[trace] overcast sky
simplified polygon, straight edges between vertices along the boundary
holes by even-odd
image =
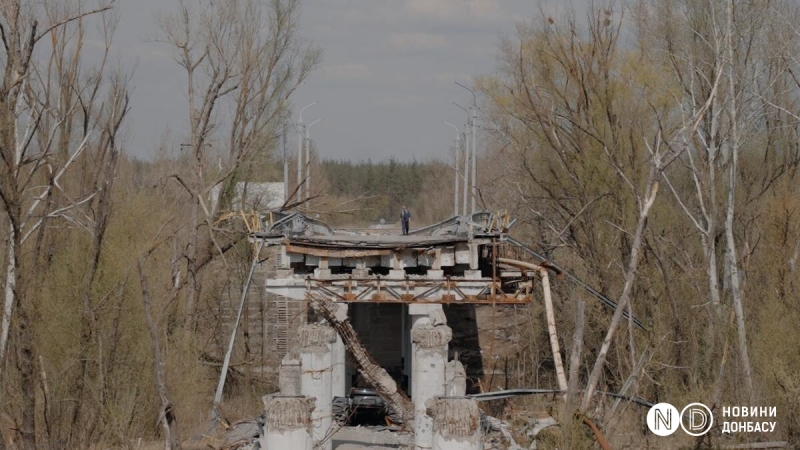
[[[324,158],[363,160],[381,160],[393,155],[399,159],[445,157],[453,138],[453,130],[441,122],[446,120],[460,126],[465,122],[466,114],[450,103],[456,101],[466,106],[472,101],[469,92],[455,85],[454,80],[470,86],[473,77],[491,72],[496,66],[497,46],[501,35],[513,34],[516,20],[538,16],[541,2],[534,0],[304,0],[302,9],[301,30],[303,38],[317,44],[324,51],[322,64],[293,97],[295,121],[298,109],[314,100],[320,102],[303,113],[306,123],[319,118],[324,119],[312,129],[312,137]],[[120,22],[115,40],[125,65],[138,64],[132,83],[134,89],[131,118],[130,153],[142,157],[150,156],[168,127],[174,142],[186,137],[186,112],[184,79],[167,46],[154,41],[159,32],[154,19],[158,14],[173,9],[176,2],[169,0],[118,0]]]

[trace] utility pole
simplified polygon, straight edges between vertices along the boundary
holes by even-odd
[[[318,100],[307,105],[300,110],[299,114],[298,131],[299,135],[298,144],[297,169],[297,204],[302,202],[303,165],[303,150],[305,138],[305,127],[302,115],[304,110],[318,103]]]
[[[311,127],[323,119],[317,119],[307,126],[306,129],[305,139],[306,143],[305,157],[306,159],[305,163],[306,167],[305,189],[306,211],[309,207],[308,203],[310,199],[311,176],[310,153],[310,145],[311,141],[310,136],[310,131]]]
[[[443,123],[455,129],[456,134],[455,135],[454,162],[454,217],[459,215],[458,201],[459,187],[459,163],[460,141],[460,133],[458,127],[446,121]]]
[[[470,180],[469,176],[470,158],[470,138],[469,131],[465,130],[464,135],[465,139],[464,154],[465,165],[464,166],[464,182],[463,205],[462,213],[466,216],[468,213],[468,194],[470,190]],[[464,111],[467,115],[467,119],[466,126],[468,130],[471,126],[472,118],[469,110],[468,110],[456,102],[451,102],[456,106]]]
[[[466,129],[463,134],[464,136],[464,148],[463,152],[464,158],[464,172],[463,177],[464,181],[463,198],[462,214],[467,217],[468,213],[468,207],[469,177],[469,151],[470,139],[469,134]],[[469,127],[469,119],[466,126]]]
[[[472,193],[471,210],[472,214],[476,212],[477,182],[477,127],[478,129],[477,114],[478,109],[476,93],[468,87],[456,81],[455,84],[469,91],[473,95],[472,118],[471,124],[472,128],[472,184],[471,189]]]
[[[287,135],[288,129],[289,113],[288,109],[283,112],[283,128],[282,136],[283,158],[283,172],[284,192],[284,196],[283,203],[286,204],[289,199],[289,168],[287,144]]]

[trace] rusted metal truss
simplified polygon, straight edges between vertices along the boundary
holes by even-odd
[[[395,303],[466,304],[523,304],[532,301],[532,279],[516,280],[514,292],[504,292],[500,279],[492,280],[432,279],[419,280],[411,279],[399,280],[376,278],[351,279],[341,280],[307,278],[306,290],[312,293],[316,292],[327,296],[336,302]]]

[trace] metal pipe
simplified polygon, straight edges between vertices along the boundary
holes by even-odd
[[[444,125],[445,124],[454,128],[456,132],[455,139],[454,162],[454,216],[459,216],[458,212],[459,210],[458,205],[459,183],[459,174],[458,170],[459,166],[458,159],[459,161],[460,141],[460,133],[458,127],[448,122],[444,121]]]
[[[618,304],[603,294],[565,270],[559,265],[551,259],[535,251],[521,242],[507,235],[505,241],[521,249],[535,258],[547,263],[548,267],[560,275],[564,276],[571,281],[584,289],[611,310],[615,310]],[[642,329],[647,329],[641,321],[634,316],[632,319],[635,325]],[[625,319],[630,319],[627,311],[622,314]]]
[[[556,377],[560,390],[567,390],[567,383],[560,350],[554,315],[554,310],[551,293],[548,270],[542,266],[531,263],[505,258],[497,258],[497,262],[538,271],[542,280],[542,285],[548,331],[556,374]]]

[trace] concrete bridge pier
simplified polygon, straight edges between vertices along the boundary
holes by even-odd
[[[415,432],[415,450],[427,450],[432,447],[433,433],[432,424],[433,420],[427,413],[426,402],[434,398],[445,394],[445,366],[447,362],[448,345],[452,337],[452,331],[448,326],[440,324],[434,325],[436,317],[435,312],[426,320],[419,318],[415,321],[411,331],[412,345],[412,367],[413,373],[412,396],[415,412],[414,428]]]
[[[314,399],[302,396],[267,395],[263,397],[265,412],[265,426],[264,435],[259,439],[261,448],[270,449],[285,449],[312,450],[311,421],[311,414],[314,407]]]
[[[475,400],[462,397],[446,397],[433,399],[428,402],[429,407],[426,412],[432,417],[433,428],[431,449],[436,450],[483,450],[482,434],[480,424],[480,411]]]
[[[336,341],[337,334],[327,323],[301,326],[299,330],[300,346],[299,350],[301,363],[301,394],[315,400],[314,407],[311,414],[312,434],[314,447],[324,450],[332,450],[332,440],[328,439],[323,445],[319,445],[326,437],[332,425],[332,368],[331,347]],[[293,448],[291,447],[277,447],[281,448]]]
[[[346,387],[346,348],[340,336],[336,333],[335,342],[331,343],[332,373],[332,396],[337,397],[343,397],[347,396]],[[341,316],[339,320],[346,320],[349,308],[347,303],[339,303],[338,306],[337,316]]]

